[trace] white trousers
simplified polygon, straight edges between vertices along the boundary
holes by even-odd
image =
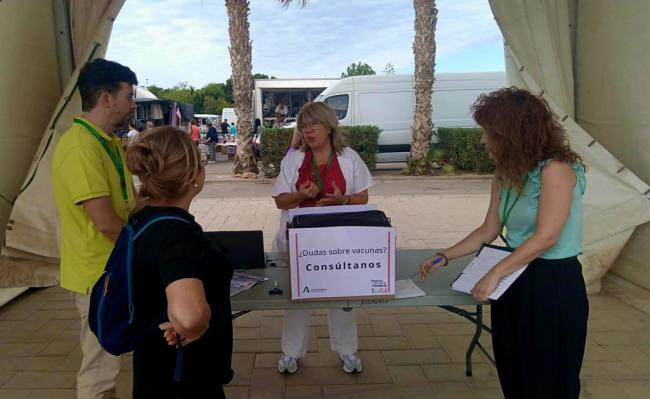
[[[73,293],[75,304],[79,312],[81,320],[81,327],[80,336],[82,355],[83,355],[81,365],[77,377],[77,399],[100,399],[111,398],[115,396],[116,378],[120,370],[121,357],[112,355],[104,350],[99,343],[97,338],[90,329],[88,322],[88,317],[90,301],[90,295],[85,295],[77,293]]]
[[[281,343],[283,353],[292,357],[297,358],[304,356],[307,351],[307,345],[309,336],[309,332],[311,309],[285,310],[284,324]],[[328,309],[328,323],[331,349],[341,355],[348,355],[357,352],[358,348],[358,336],[355,316],[353,311],[346,312],[341,309]]]

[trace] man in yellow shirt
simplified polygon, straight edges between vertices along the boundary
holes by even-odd
[[[135,109],[133,85],[137,85],[137,77],[128,67],[102,59],[95,59],[81,69],[78,79],[78,86],[82,101],[82,115],[74,120],[69,130],[62,135],[54,151],[52,167],[52,183],[61,223],[60,264],[61,287],[71,290],[81,318],[81,331],[80,335],[83,358],[77,378],[77,395],[79,399],[109,398],[115,395],[116,376],[119,372],[120,358],[104,351],[88,326],[88,314],[91,288],[100,276],[117,237],[135,203],[132,177],[126,167],[125,157],[120,140],[113,132],[127,125],[132,119]]]

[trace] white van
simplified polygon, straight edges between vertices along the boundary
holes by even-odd
[[[410,150],[411,136],[410,130],[413,117],[415,100],[413,75],[373,75],[349,77],[333,83],[314,100],[325,102],[333,108],[337,115],[342,126],[375,125],[383,130],[379,138],[379,147],[378,162],[404,162]],[[480,94],[496,90],[507,85],[505,72],[489,72],[487,73],[446,73],[436,74],[432,103],[434,127],[475,127],[476,125],[471,116],[470,107]],[[432,142],[438,142],[434,134]]]
[[[221,120],[223,121],[227,119],[229,125],[232,125],[233,121],[236,125],[237,123],[237,117],[234,108],[223,108],[222,113]]]

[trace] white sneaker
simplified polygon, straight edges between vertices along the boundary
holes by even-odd
[[[280,373],[285,373],[292,374],[296,372],[298,368],[297,363],[298,359],[287,355],[283,354],[279,360],[277,364],[277,368]]]
[[[358,373],[362,372],[363,368],[362,362],[360,358],[355,354],[348,355],[338,355],[343,362],[343,370],[347,373],[352,373],[356,372]]]

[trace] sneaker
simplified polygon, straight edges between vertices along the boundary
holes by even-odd
[[[343,370],[347,373],[352,373],[356,372],[358,373],[362,372],[363,368],[361,359],[355,354],[348,355],[338,355],[343,362]]]
[[[287,355],[283,354],[279,360],[277,366],[278,371],[281,373],[285,373],[292,374],[296,372],[298,368],[297,363],[298,359]]]

